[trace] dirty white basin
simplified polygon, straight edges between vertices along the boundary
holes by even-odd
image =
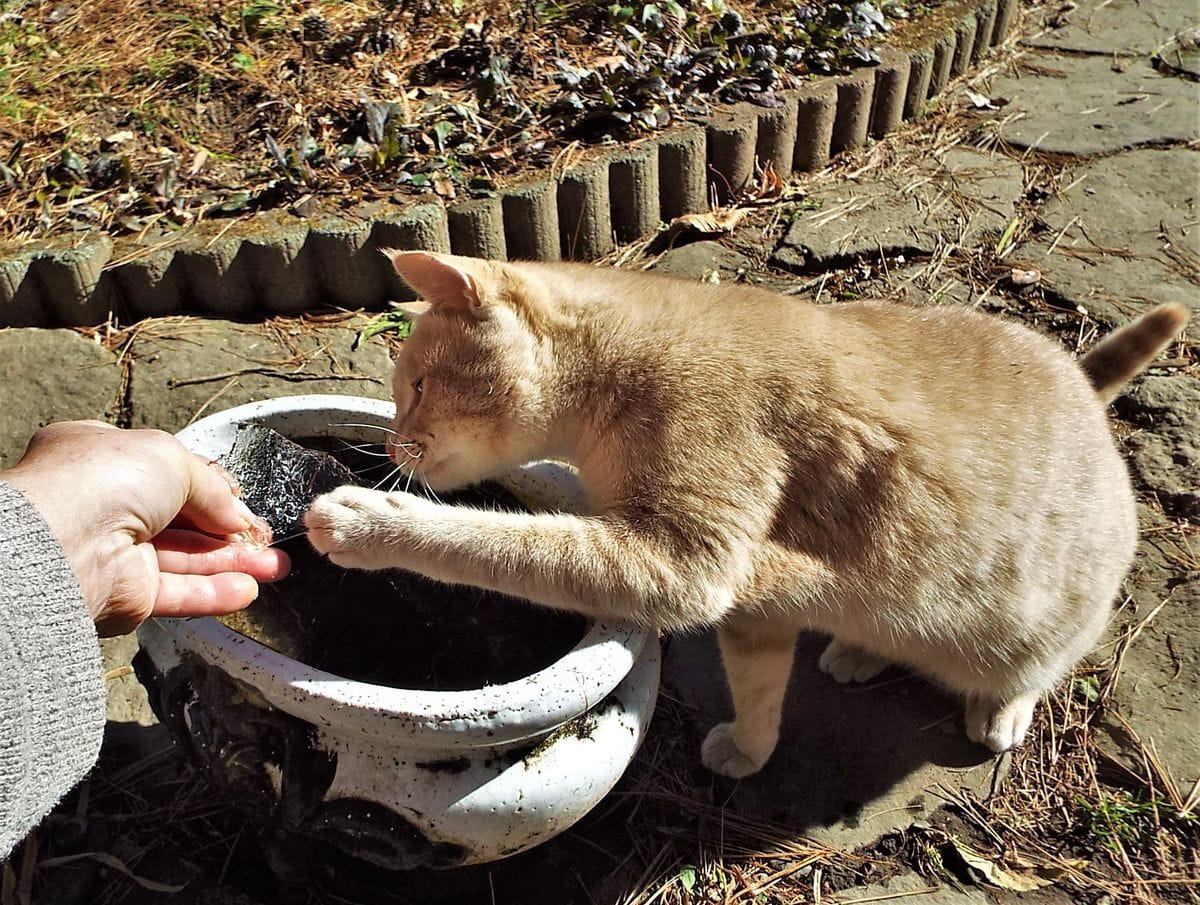
[[[283,840],[292,858],[317,857],[325,845],[384,868],[445,867],[493,860],[530,848],[574,824],[607,794],[632,759],[651,720],[659,682],[659,645],[655,632],[624,623],[592,623],[574,648],[548,667],[516,681],[465,691],[410,690],[349,680],[279,654],[213,619],[153,619],[141,627],[139,673],[163,722],[253,818]],[[324,436],[371,443],[381,435],[369,425],[388,426],[394,413],[390,403],[347,396],[311,395],[279,398],[238,407],[203,418],[177,435],[192,450],[213,459],[229,450],[239,422],[259,422],[291,437]],[[533,508],[571,509],[579,500],[579,488],[568,469],[542,462],[518,470],[499,481]]]

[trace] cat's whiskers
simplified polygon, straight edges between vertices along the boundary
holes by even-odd
[[[390,455],[386,452],[377,451],[379,445],[375,443],[353,444],[344,441],[343,450],[352,450],[367,456],[373,457],[390,458]]]
[[[402,472],[402,468],[398,465],[392,469],[378,482],[371,488],[378,490],[388,481]]]
[[[267,546],[272,547],[277,545],[307,535],[307,529],[281,537],[274,538]]]
[[[353,472],[357,476],[361,476],[373,471],[387,467],[394,464],[389,457],[386,461],[380,462],[363,468]]]
[[[371,430],[377,430],[394,436],[398,435],[396,431],[385,426],[373,424],[361,423],[332,423],[330,427],[352,427],[363,428]]]

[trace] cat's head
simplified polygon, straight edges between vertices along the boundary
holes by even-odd
[[[415,318],[414,326],[394,364],[393,392],[397,413],[390,450],[396,463],[435,490],[449,490],[489,478],[539,456],[549,428],[544,354],[528,319],[536,289],[512,268],[498,262],[425,252],[387,251],[398,274],[422,296],[424,301],[399,306]]]

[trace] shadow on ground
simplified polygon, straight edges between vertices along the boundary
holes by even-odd
[[[782,734],[775,754],[760,773],[728,786],[728,806],[843,848],[858,846],[922,817],[942,803],[935,792],[939,786],[953,792],[962,787],[985,789],[992,776],[990,753],[965,739],[961,726],[961,703],[918,678],[894,667],[866,685],[839,686],[815,666],[827,638],[806,634],[800,641],[784,711]],[[725,685],[715,633],[673,639],[666,661],[664,681],[697,716],[703,733],[712,725],[729,719],[733,711]]]

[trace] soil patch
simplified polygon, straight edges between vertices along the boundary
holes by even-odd
[[[247,609],[220,619],[225,625],[289,657],[349,679],[408,689],[464,690],[514,681],[553,664],[582,639],[587,623],[581,618],[534,606],[511,597],[474,588],[449,586],[400,569],[378,572],[343,569],[316,553],[302,534],[283,538],[276,545],[292,557],[292,571],[283,581],[263,586],[259,599]],[[330,453],[314,460],[336,459],[341,465],[318,464],[324,478],[376,474],[385,454],[381,445],[355,447],[329,438],[302,438],[298,446]],[[484,484],[443,498],[447,504],[519,511],[522,505],[498,484]],[[279,504],[290,519],[327,486],[320,482],[293,481],[295,499]],[[255,480],[277,488],[270,475],[237,469],[236,474],[252,507],[264,498]],[[305,472],[294,460],[304,453],[291,444],[292,452],[275,450],[273,455],[291,477]]]

